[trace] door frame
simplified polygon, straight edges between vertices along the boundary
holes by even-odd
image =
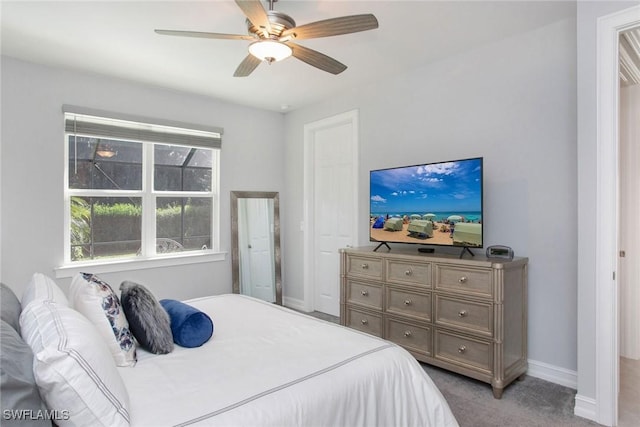
[[[596,312],[595,349],[596,374],[595,379],[595,422],[607,425],[616,425],[618,418],[619,358],[618,339],[619,330],[618,291],[615,276],[618,266],[618,237],[619,227],[618,221],[619,198],[618,193],[619,95],[619,36],[621,32],[640,25],[640,5],[598,19],[597,26],[597,138],[596,150],[597,164],[596,199],[596,216],[601,227],[596,228],[596,275],[595,292]]]
[[[303,236],[303,279],[304,285],[303,310],[309,312],[315,310],[314,291],[315,287],[314,276],[313,250],[315,242],[315,229],[314,206],[315,194],[314,190],[315,160],[315,135],[318,131],[347,124],[351,124],[352,138],[352,176],[354,193],[353,207],[354,217],[352,221],[354,233],[352,243],[359,242],[358,221],[360,215],[358,202],[359,188],[358,176],[359,168],[359,111],[355,109],[343,113],[313,122],[304,125],[304,148],[303,221],[302,226]]]

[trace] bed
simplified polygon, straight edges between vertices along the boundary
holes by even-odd
[[[155,355],[139,352],[136,368],[119,368],[130,397],[131,425],[200,425],[339,426],[377,425],[382,426],[451,426],[456,424],[443,397],[416,361],[406,351],[391,343],[242,295],[222,295],[187,301],[193,306],[209,314],[215,325],[215,333],[212,339],[202,347],[190,349],[178,347],[169,355]]]
[[[116,368],[124,388],[112,387],[113,395],[127,395],[126,413],[128,424],[132,426],[364,426],[432,426],[445,427],[458,425],[442,395],[415,359],[399,346],[384,340],[243,295],[228,294],[190,300],[185,302],[209,315],[215,326],[212,338],[198,348],[184,348],[176,345],[172,353],[160,355],[137,349],[137,361],[134,366]],[[47,403],[47,409],[63,409],[64,403]],[[22,317],[23,331],[30,329],[28,316]],[[56,419],[59,426],[69,425],[65,419]],[[35,348],[36,360],[41,349]],[[50,303],[45,307],[58,306]]]

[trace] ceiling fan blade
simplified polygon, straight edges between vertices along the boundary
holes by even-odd
[[[325,37],[352,33],[364,31],[378,28],[378,22],[376,18],[373,14],[362,14],[328,19],[314,22],[286,30],[281,34],[281,39],[285,39],[289,36],[299,39],[305,39]]]
[[[230,34],[218,33],[202,32],[190,31],[168,30],[156,29],[155,31],[157,34],[174,36],[195,37],[199,38],[220,39],[226,39],[249,40],[255,40],[256,38],[250,35],[242,35]]]
[[[271,28],[268,16],[266,11],[260,2],[260,0],[235,0],[236,3],[254,26],[264,29],[268,33],[264,35],[269,38],[269,33],[271,32]]]
[[[347,66],[332,58],[319,52],[294,43],[289,42],[285,43],[292,48],[292,56],[310,65],[327,72],[334,74],[338,74],[346,70]]]
[[[245,77],[250,75],[257,67],[262,61],[251,54],[248,54],[244,59],[239,65],[234,73],[234,77]]]

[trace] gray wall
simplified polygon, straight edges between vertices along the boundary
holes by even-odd
[[[355,88],[350,92],[334,96],[326,102],[289,113],[285,119],[286,143],[286,201],[283,206],[290,224],[300,224],[303,212],[303,124],[353,109],[360,112],[359,206],[364,216],[360,230],[361,244],[368,245],[369,169],[479,156],[484,156],[485,176],[485,245],[502,244],[512,246],[517,254],[530,257],[529,290],[529,346],[531,359],[570,370],[576,370],[577,267],[576,108],[576,20],[558,22],[397,76],[368,87]],[[302,231],[290,226],[285,239],[285,297],[303,299]]]
[[[69,104],[142,116],[224,127],[221,159],[220,228],[220,250],[230,252],[230,219],[229,206],[230,190],[283,191],[283,114],[238,106],[205,98],[113,79],[50,68],[2,57],[2,94],[1,222],[2,257],[0,264],[0,279],[20,294],[33,273],[38,271],[54,278],[54,269],[63,264],[63,187],[64,149],[62,105]],[[231,264],[229,253],[225,261],[118,273],[105,273],[100,276],[116,287],[125,278],[146,284],[160,298],[183,299],[231,291]],[[64,290],[71,280],[58,280]]]
[[[577,243],[578,257],[578,304],[580,308],[578,318],[578,395],[589,398],[595,398],[596,354],[595,330],[596,322],[595,316],[596,298],[595,276],[596,272],[596,237],[593,231],[597,226],[597,219],[593,214],[596,210],[596,167],[597,163],[596,150],[597,124],[596,115],[597,109],[596,98],[597,18],[614,12],[638,5],[637,1],[630,2],[606,1],[580,1],[577,5],[577,74],[578,149],[577,153],[578,165],[578,239]]]

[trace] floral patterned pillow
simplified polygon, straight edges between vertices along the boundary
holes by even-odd
[[[73,307],[94,323],[106,341],[115,361],[118,366],[133,366],[136,362],[136,345],[126,317],[118,297],[109,284],[102,280],[98,276],[88,273],[78,273],[74,278],[70,287],[70,301]]]

